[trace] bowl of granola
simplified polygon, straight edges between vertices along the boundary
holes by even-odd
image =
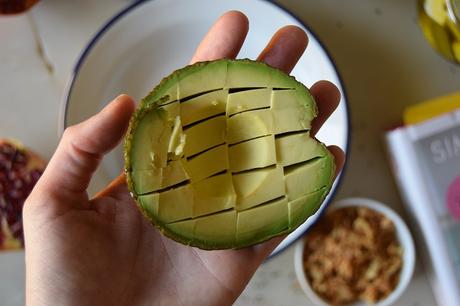
[[[413,240],[407,226],[400,216],[386,205],[371,199],[361,198],[349,198],[334,203],[325,215],[308,232],[297,244],[294,257],[296,274],[301,287],[305,293],[314,304],[322,306],[337,305],[364,305],[387,306],[393,304],[402,294],[411,280],[415,263],[415,250]]]

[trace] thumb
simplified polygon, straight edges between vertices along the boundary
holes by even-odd
[[[43,194],[47,193],[46,198],[50,197],[65,201],[69,204],[77,200],[81,201],[82,194],[87,198],[86,190],[91,179],[92,175],[97,168],[103,155],[115,147],[119,142],[126,131],[130,117],[135,107],[134,102],[128,95],[120,95],[101,111],[97,114],[85,121],[79,124],[70,127],[65,130],[57,149],[49,163],[45,171],[37,184],[35,192]]]

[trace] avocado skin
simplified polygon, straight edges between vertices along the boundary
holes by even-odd
[[[132,162],[130,154],[133,148],[133,142],[137,125],[145,115],[152,111],[156,111],[160,106],[175,99],[165,94],[180,79],[206,68],[209,65],[255,65],[260,67],[260,69],[268,69],[272,78],[280,78],[284,84],[288,84],[292,87],[300,91],[305,97],[305,103],[312,102],[308,106],[313,113],[313,117],[317,116],[317,107],[313,97],[307,87],[298,81],[292,76],[286,74],[280,70],[261,62],[257,62],[249,59],[241,59],[237,60],[229,59],[220,59],[220,60],[200,62],[193,64],[177,70],[162,80],[147,96],[143,98],[130,120],[124,144],[124,171],[128,188],[138,207],[142,214],[164,235],[174,240],[183,244],[192,246],[207,250],[226,249],[237,249],[246,247],[261,243],[277,236],[288,234],[296,229],[303,221],[280,232],[275,227],[273,232],[264,232],[250,241],[242,241],[239,243],[228,244],[224,242],[214,241],[207,241],[187,238],[186,235],[182,235],[169,230],[167,226],[155,218],[140,202],[138,196],[135,192],[133,180],[131,176],[132,166]],[[317,204],[312,210],[311,216],[317,211],[331,189],[335,173],[335,165],[333,156],[322,143],[318,141],[324,149],[324,158],[328,159],[328,169],[324,169],[325,180],[329,183],[323,187],[324,191]]]

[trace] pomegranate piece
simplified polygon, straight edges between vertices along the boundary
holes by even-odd
[[[16,143],[12,141],[0,139],[0,250],[11,249],[17,249],[23,247],[24,243],[22,224],[22,210],[25,200],[42,174],[46,164],[38,155]]]

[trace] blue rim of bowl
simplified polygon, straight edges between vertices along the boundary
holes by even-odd
[[[349,156],[349,147],[351,135],[350,112],[348,102],[348,98],[343,80],[335,62],[324,44],[310,27],[296,15],[283,6],[273,0],[260,0],[271,4],[285,12],[309,31],[312,36],[316,39],[332,64],[339,80],[342,90],[343,96],[342,98],[345,102],[347,131],[345,153],[345,161],[343,169],[339,174],[336,180],[335,187],[331,192],[326,202],[322,204],[323,207],[319,212],[312,224],[284,247],[271,254],[268,260],[279,254],[297,241],[302,238],[305,233],[315,224],[324,213],[336,194],[342,182],[343,176],[347,168]],[[72,71],[64,91],[63,99],[63,104],[61,107],[59,122],[59,137],[67,126],[67,113],[69,101],[76,78],[82,65],[92,49],[98,41],[114,24],[131,11],[141,5],[154,0],[137,0],[122,9],[108,20],[96,33],[90,40],[81,53]]]

